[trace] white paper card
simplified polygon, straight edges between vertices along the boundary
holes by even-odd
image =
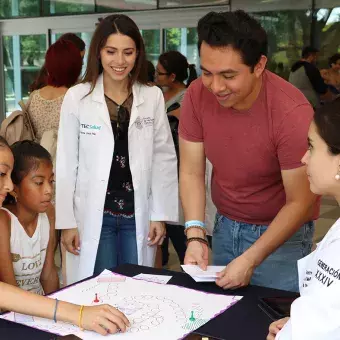
[[[167,284],[170,280],[173,277],[171,276],[161,275],[143,274],[144,273],[134,276],[133,278],[147,281],[161,284]]]
[[[201,269],[198,265],[182,265],[183,270],[188,274],[197,282],[213,282],[215,281],[217,277],[217,273],[221,271],[226,267],[224,266],[207,266],[207,270],[205,271]]]

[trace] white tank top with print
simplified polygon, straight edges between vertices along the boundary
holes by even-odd
[[[10,245],[12,261],[15,276],[18,286],[24,290],[33,292],[41,295],[45,294],[40,282],[41,273],[44,265],[49,238],[50,228],[50,224],[46,214],[39,214],[36,230],[31,238],[30,238],[16,216],[8,210],[3,208],[3,209],[9,213],[11,220],[11,230]]]

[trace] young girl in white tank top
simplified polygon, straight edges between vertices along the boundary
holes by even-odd
[[[0,280],[7,283],[18,286],[25,290],[40,294],[49,293],[59,288],[59,281],[54,262],[54,252],[55,236],[54,225],[51,225],[46,212],[52,210],[51,201],[53,193],[54,174],[50,155],[43,147],[36,143],[28,141],[14,143],[11,148],[14,155],[14,166],[11,177],[14,185],[14,189],[10,196],[15,199],[4,208],[0,209],[0,230],[2,237],[0,243],[0,257],[3,261],[0,265]]]
[[[93,331],[103,335],[112,334],[118,332],[124,332],[130,324],[125,315],[115,308],[109,305],[99,304],[95,306],[81,306],[63,301],[42,296],[26,291],[7,283],[1,282],[2,276],[0,279],[0,308],[28,315],[44,318],[54,319],[55,322],[62,321],[76,325],[76,324],[81,323],[84,329]],[[4,138],[0,136],[0,209],[8,193],[13,192],[13,184],[11,178],[11,173],[13,169],[14,159],[9,146]],[[2,237],[0,239],[0,248],[9,248],[9,240]],[[5,268],[8,263],[8,257],[0,262],[0,266]],[[4,230],[8,233],[9,227],[4,225],[0,232]],[[6,275],[7,271],[2,271],[0,275]],[[6,216],[4,211],[2,211],[2,217]]]

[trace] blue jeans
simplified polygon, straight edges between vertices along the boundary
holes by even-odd
[[[136,226],[134,217],[129,218],[121,216],[115,216],[108,214],[104,214],[103,222],[94,270],[95,275],[100,274],[105,269],[109,269],[125,263],[138,264],[138,258],[136,238]]]
[[[313,242],[314,226],[314,222],[308,222],[301,227],[294,235],[273,253],[267,257],[265,261],[255,269],[250,284],[297,292],[299,291],[297,261],[311,252]],[[213,262],[214,265],[226,265],[242,254],[253,244],[260,238],[263,233],[267,230],[268,226],[254,225],[235,221],[218,214],[216,216],[212,242]]]

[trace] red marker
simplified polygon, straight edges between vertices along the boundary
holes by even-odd
[[[94,302],[96,303],[100,302],[98,298],[97,294],[96,292]]]

